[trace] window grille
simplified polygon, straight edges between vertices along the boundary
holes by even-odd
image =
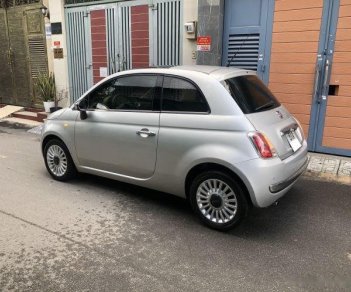
[[[41,1],[39,0],[0,0],[0,8],[4,8],[16,6],[25,5],[36,3],[38,3]]]
[[[68,5],[77,4],[91,2],[99,1],[101,0],[65,0],[65,5]]]

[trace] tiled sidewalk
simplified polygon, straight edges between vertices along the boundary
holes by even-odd
[[[309,163],[307,169],[305,173],[306,176],[318,177],[323,178],[328,180],[337,181],[343,183],[351,184],[351,158],[345,157],[334,156],[316,153],[309,153]]]

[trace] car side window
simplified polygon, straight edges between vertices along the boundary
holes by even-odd
[[[164,77],[163,88],[162,109],[163,111],[186,112],[210,112],[206,101],[201,93],[193,84],[188,81],[178,78],[177,77]]]
[[[132,76],[124,76],[114,79],[109,82],[103,84],[98,88],[88,95],[88,109],[94,109],[119,110],[132,110],[151,111],[153,108],[153,101],[155,93],[157,78],[157,76],[151,75],[136,75]]]

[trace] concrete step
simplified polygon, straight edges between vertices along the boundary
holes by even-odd
[[[10,116],[17,118],[30,120],[39,122],[43,122],[46,117],[47,119],[48,113],[43,112],[25,111],[21,111],[14,113]]]
[[[43,119],[46,119],[50,113],[42,112],[38,112],[37,115],[39,120],[42,122],[45,120]]]
[[[20,111],[15,113],[14,113],[10,116],[17,118],[30,120],[35,121],[41,122],[38,117],[37,113],[36,112],[26,111]]]

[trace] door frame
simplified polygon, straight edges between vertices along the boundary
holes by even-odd
[[[321,28],[319,40],[319,44],[316,65],[314,87],[310,119],[310,123],[308,140],[309,150],[319,152],[332,154],[349,156],[351,155],[350,150],[323,146],[323,137],[328,99],[328,93],[332,68],[335,43],[335,39],[340,5],[340,0],[324,0]],[[327,62],[329,63],[327,73],[326,70]]]

